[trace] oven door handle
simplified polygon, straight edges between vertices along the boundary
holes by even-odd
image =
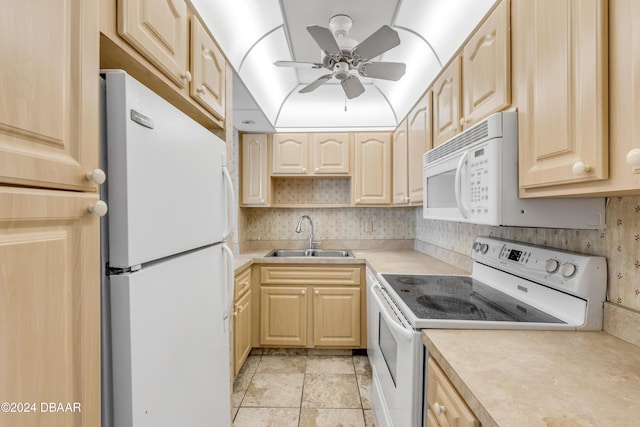
[[[469,218],[469,209],[464,205],[464,201],[462,199],[462,173],[463,167],[467,162],[468,155],[469,151],[465,151],[462,155],[458,163],[455,175],[455,182],[454,187],[456,203],[458,208],[465,219]]]
[[[372,295],[374,299],[377,306],[379,307],[379,311],[386,321],[389,328],[393,330],[394,336],[400,336],[406,340],[406,341],[411,342],[412,338],[412,334],[413,330],[409,330],[403,325],[399,321],[394,314],[393,317],[390,315],[385,303],[381,300],[380,296],[377,294],[376,289],[380,289],[380,285],[374,285],[372,288]]]

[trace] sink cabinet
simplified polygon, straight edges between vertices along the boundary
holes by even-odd
[[[260,346],[293,347],[360,348],[366,346],[363,337],[365,325],[362,317],[365,312],[362,285],[363,270],[361,266],[328,266],[286,265],[258,266],[260,278]]]

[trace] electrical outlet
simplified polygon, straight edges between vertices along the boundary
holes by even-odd
[[[373,223],[370,221],[366,221],[365,224],[365,232],[369,233],[373,232]]]

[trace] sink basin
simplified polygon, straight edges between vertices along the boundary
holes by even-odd
[[[333,250],[311,249],[279,249],[273,251],[265,256],[269,257],[333,257],[340,258],[349,257],[353,258],[353,254],[348,250]]]

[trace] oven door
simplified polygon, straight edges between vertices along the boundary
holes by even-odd
[[[375,283],[369,290],[370,301],[368,317],[371,340],[369,344],[369,357],[372,370],[372,404],[376,423],[378,427],[391,426],[399,427],[423,425],[424,379],[424,367],[426,352],[421,340],[421,333],[411,327],[390,301],[389,297],[379,284]]]

